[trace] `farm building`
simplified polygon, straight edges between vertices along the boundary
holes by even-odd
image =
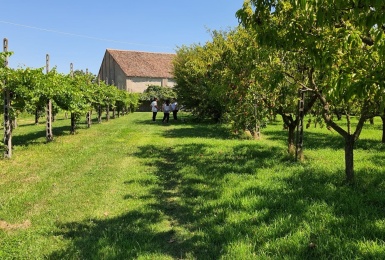
[[[118,50],[107,49],[104,56],[98,75],[100,79],[104,81],[108,84],[115,85],[119,89],[125,90],[131,92],[141,93],[150,85],[173,87],[175,83],[173,76],[173,60],[176,54],[164,53],[158,53],[134,51]]]

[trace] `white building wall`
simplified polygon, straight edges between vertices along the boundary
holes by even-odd
[[[118,89],[125,90],[127,89],[126,84],[127,84],[125,78],[126,80],[126,77],[123,71],[119,68],[118,67],[115,71],[115,79],[114,83],[117,87]]]
[[[129,92],[139,93],[143,93],[150,85],[169,87],[174,87],[175,85],[175,81],[171,79],[155,78],[135,77],[131,78],[127,78],[126,81],[126,86],[127,86],[126,90]]]

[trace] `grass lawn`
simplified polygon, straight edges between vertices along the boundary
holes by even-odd
[[[337,133],[318,128],[306,129],[304,138],[305,162],[296,162],[286,154],[286,135],[281,122],[271,123],[263,131],[262,141],[235,139],[224,126],[216,124],[184,122],[170,120],[170,124],[162,124],[160,114],[156,123],[151,123],[151,113],[134,113],[100,124],[94,123],[89,130],[81,123],[76,135],[69,135],[70,121],[60,114],[53,124],[54,142],[45,144],[45,124],[33,125],[33,117],[22,117],[13,135],[14,150],[12,160],[0,159],[0,259],[385,259],[385,149],[381,142],[381,119],[376,120],[374,125],[366,124],[355,150],[355,166],[356,182],[352,185],[345,185],[343,140]]]

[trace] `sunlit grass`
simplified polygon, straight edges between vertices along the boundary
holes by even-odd
[[[356,183],[352,185],[345,185],[343,141],[341,136],[324,128],[308,128],[304,134],[305,161],[297,162],[286,153],[286,134],[280,122],[272,122],[264,129],[262,140],[238,140],[222,125],[187,122],[151,123],[151,113],[134,113],[87,128],[81,123],[76,135],[69,135],[69,121],[60,115],[54,123],[54,142],[46,144],[44,123],[34,126],[32,118],[23,117],[14,133],[14,158],[0,161],[0,258],[21,259],[205,259],[385,259],[384,245],[385,233],[385,173],[383,169],[385,154],[381,140],[381,125],[378,119],[374,125],[367,125],[356,145],[355,156]]]

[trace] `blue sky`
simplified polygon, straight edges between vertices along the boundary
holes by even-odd
[[[212,39],[208,30],[227,30],[238,25],[238,21],[234,13],[242,7],[243,0],[149,0],[145,1],[131,0],[111,0],[107,1],[75,0],[54,1],[40,0],[27,1],[15,0],[2,0],[0,4],[1,8],[0,17],[0,38],[8,38],[8,50],[15,52],[9,59],[9,66],[13,68],[22,67],[28,67],[37,68],[45,66],[46,53],[50,55],[50,68],[56,66],[58,71],[62,73],[69,73],[71,62],[76,70],[89,70],[92,74],[97,74],[106,49],[133,50],[142,51],[174,53],[179,45],[203,44]]]

